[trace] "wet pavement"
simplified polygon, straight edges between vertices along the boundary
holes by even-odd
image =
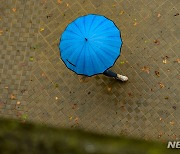
[[[178,52],[179,46],[179,1],[177,0],[80,0],[33,0],[29,1],[25,0],[2,0],[0,7],[0,116],[5,117],[17,118],[26,121],[31,121],[53,125],[59,127],[78,128],[103,134],[124,135],[156,140],[171,140],[180,139],[180,118],[179,73],[180,53]],[[64,64],[60,59],[58,46],[60,37],[66,26],[76,18],[91,13],[104,15],[115,22],[121,31],[121,35],[123,40],[123,46],[121,52],[121,56],[111,70],[128,76],[129,80],[126,84],[101,75],[86,79],[82,79],[66,68]]]

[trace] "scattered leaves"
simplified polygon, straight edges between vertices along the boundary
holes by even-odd
[[[145,66],[142,68],[142,72],[143,71],[149,74],[150,72],[150,71],[149,67]]]
[[[165,87],[164,84],[163,84],[160,82],[159,81],[160,88],[164,88]]]
[[[40,32],[45,30],[44,29],[44,28],[40,28]]]
[[[13,94],[11,94],[10,97],[11,100],[15,100],[16,98],[17,97]]]
[[[157,45],[161,44],[160,43],[160,41],[156,39],[155,41],[154,39],[154,43]]]
[[[12,8],[12,11],[15,12],[16,12],[16,8]]]
[[[160,75],[159,71],[155,71],[156,76],[160,77]]]

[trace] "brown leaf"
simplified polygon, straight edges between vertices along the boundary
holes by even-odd
[[[16,101],[18,102],[15,104],[20,105],[21,104],[20,101]]]
[[[15,12],[16,12],[16,8],[12,8],[12,11]]]
[[[108,92],[111,92],[112,88],[110,87],[107,88]]]
[[[165,87],[164,84],[163,84],[160,82],[159,81],[160,88],[164,88]]]
[[[57,0],[57,3],[60,4],[62,3],[62,0]]]
[[[179,58],[174,61],[175,62],[180,63],[180,58]]]
[[[154,43],[158,45],[160,44],[160,41],[158,40],[154,40]]]
[[[176,123],[173,121],[171,121],[170,124],[173,125]]]
[[[159,71],[155,71],[156,76],[160,77],[160,75]]]
[[[11,94],[10,99],[12,100],[16,99],[15,95],[13,94]]]
[[[159,12],[157,16],[158,18],[162,16],[161,15]]]
[[[124,14],[124,11],[121,11],[120,13],[121,15]]]
[[[145,66],[142,68],[142,72],[143,71],[149,74],[150,70],[149,67]]]

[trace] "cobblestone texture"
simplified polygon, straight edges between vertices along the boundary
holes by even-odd
[[[180,139],[180,115],[179,78],[179,64],[176,60],[180,57],[179,48],[179,0],[68,0],[33,0],[29,1],[25,0],[3,0],[0,10],[0,77],[0,116],[18,118],[62,127],[79,128],[100,133],[120,135],[121,134],[147,139],[160,140],[171,140]],[[67,69],[60,59],[58,46],[60,37],[63,31],[68,24],[79,16],[85,15],[91,13],[104,15],[114,21],[121,31],[123,42],[122,53],[112,70],[127,75],[130,80],[126,83],[119,82],[101,75],[84,80],[79,78],[76,74]]]

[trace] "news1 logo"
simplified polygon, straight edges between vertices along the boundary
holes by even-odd
[[[180,141],[172,141],[174,142],[170,141],[169,140],[167,147],[168,148],[173,148],[180,149]]]

